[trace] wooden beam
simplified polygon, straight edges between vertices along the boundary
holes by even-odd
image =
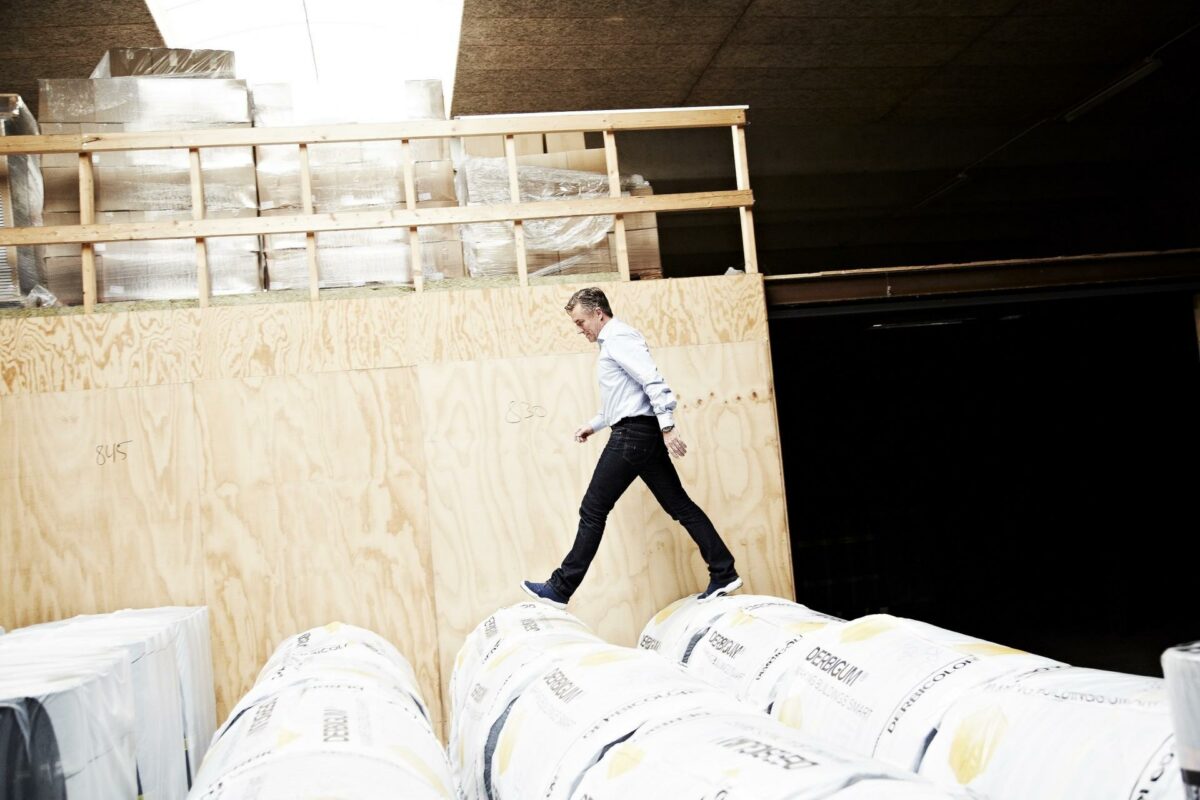
[[[521,204],[518,164],[516,158],[516,151],[514,135],[505,135],[504,143],[505,155],[509,178],[510,198],[512,204],[517,205]],[[513,217],[514,234],[514,244],[519,285],[528,286],[528,268],[523,225],[522,219]]]
[[[615,132],[605,129],[603,136],[610,189],[610,196],[614,198],[621,198],[621,189],[618,158],[615,140]],[[618,270],[622,280],[626,281],[630,280],[630,268],[624,214],[615,214],[614,219],[614,233]]]
[[[0,230],[0,246],[15,245],[153,240],[157,239],[235,236],[458,224],[583,216],[730,209],[754,204],[753,195],[748,191],[705,192],[538,202],[461,207],[425,208],[412,211],[396,209],[270,217],[213,219],[33,227]]]
[[[312,180],[308,145],[300,142],[299,147],[301,194],[304,213],[308,215],[313,215]],[[308,230],[306,234],[305,243],[309,277],[309,297],[311,301],[319,300],[319,273],[316,249],[315,231]]]
[[[467,117],[450,120],[419,120],[400,123],[359,125],[296,126],[271,128],[233,128],[183,131],[98,133],[0,137],[0,155],[23,153],[67,153],[287,144],[441,138],[470,136],[533,134],[607,130],[660,130],[741,125],[745,123],[745,106],[583,112]]]
[[[414,167],[412,156],[411,142],[405,138],[401,143],[404,177],[405,201],[406,209],[411,211],[415,210],[417,201],[416,197]],[[423,263],[418,226],[409,226],[409,233],[411,270],[415,288],[417,292],[423,291]]]
[[[92,156],[87,153],[79,153],[79,169],[80,217],[81,227],[95,224],[95,192]],[[81,267],[82,289],[85,313],[93,313],[96,300],[97,289],[94,244],[84,241],[81,250]]]
[[[200,155],[198,147],[189,149],[190,181],[192,197],[193,220],[203,220],[205,216],[205,204]],[[211,293],[211,283],[208,264],[206,239],[199,237],[195,239],[199,307],[208,307]]]
[[[742,237],[745,269],[747,273],[758,273],[758,266],[752,212],[749,206],[739,207],[739,214]],[[744,125],[733,125],[732,130],[737,187],[741,191],[750,191],[749,170]]]
[[[1200,283],[1200,249],[1177,250],[1070,256],[1047,258],[858,269],[784,275],[766,275],[764,281],[768,305],[774,308],[830,305],[871,301],[891,301],[937,298],[947,303],[956,295],[979,297],[1076,288],[1125,287]]]

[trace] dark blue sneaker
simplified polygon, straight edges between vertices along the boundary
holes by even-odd
[[[720,582],[716,580],[712,580],[704,592],[698,594],[698,602],[705,602],[719,596],[729,594],[742,587],[742,579],[736,576],[731,580]]]
[[[520,586],[526,593],[536,600],[546,603],[558,609],[565,609],[569,599],[564,597],[548,583],[538,583],[530,581],[523,581]]]

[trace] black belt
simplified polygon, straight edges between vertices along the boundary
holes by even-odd
[[[640,425],[647,425],[652,422],[657,428],[657,417],[648,415],[637,415],[639,416],[625,417],[612,424],[611,428],[617,428],[627,424]]]

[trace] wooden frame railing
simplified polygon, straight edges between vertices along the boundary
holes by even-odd
[[[746,272],[757,272],[745,132],[746,106],[715,107],[468,117],[445,121],[414,121],[390,124],[225,129],[0,137],[0,155],[77,153],[79,158],[80,224],[0,229],[0,247],[44,244],[81,243],[84,307],[92,313],[96,300],[95,244],[114,242],[190,238],[195,240],[199,305],[208,306],[211,295],[206,240],[214,237],[305,232],[310,300],[319,298],[319,274],[315,236],[317,232],[382,228],[408,228],[411,247],[412,273],[416,291],[423,291],[419,226],[513,221],[519,284],[529,285],[522,220],[613,214],[618,270],[623,281],[630,278],[624,216],[633,213],[739,209]],[[727,127],[732,130],[736,190],[621,197],[615,133],[623,131]],[[288,144],[299,147],[302,215],[211,220],[206,217],[200,157],[203,148]],[[93,153],[163,149],[188,150],[193,216],[191,220],[96,224]],[[504,135],[511,195],[511,204],[417,209],[411,140]],[[314,214],[308,148],[310,144],[400,140],[404,167],[405,209]],[[602,132],[611,197],[562,201],[520,202],[518,168],[514,135],[581,132]]]

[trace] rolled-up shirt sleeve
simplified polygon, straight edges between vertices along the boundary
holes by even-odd
[[[626,373],[641,386],[649,401],[653,412],[657,418],[661,429],[674,425],[673,414],[677,405],[675,396],[656,366],[644,338],[637,334],[616,336],[608,344],[608,353]]]

